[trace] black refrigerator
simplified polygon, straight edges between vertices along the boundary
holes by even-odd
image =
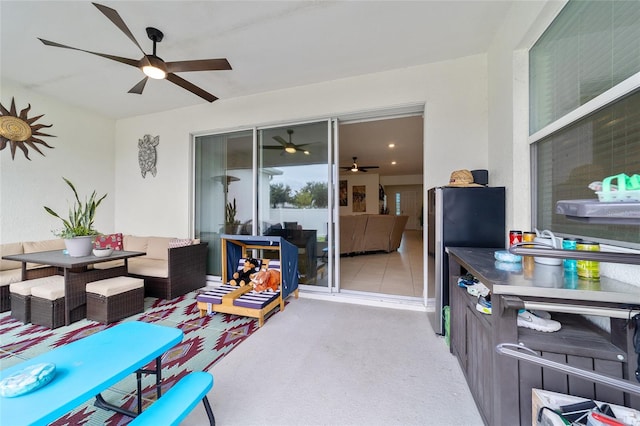
[[[443,307],[449,305],[449,292],[448,257],[445,251],[445,247],[477,247],[504,248],[506,239],[505,222],[505,187],[436,187],[428,190],[428,199],[427,222],[429,266],[434,271],[429,273],[429,279],[434,281],[428,285],[428,298],[435,298],[435,312],[430,318],[434,331],[438,334],[444,334],[444,320]]]

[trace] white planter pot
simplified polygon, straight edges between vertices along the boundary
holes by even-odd
[[[74,257],[80,257],[89,256],[92,252],[95,236],[82,236],[80,237],[75,237],[71,239],[66,239],[64,240],[69,256]]]

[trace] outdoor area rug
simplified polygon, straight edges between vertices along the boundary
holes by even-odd
[[[145,312],[118,322],[106,325],[84,319],[67,326],[52,330],[45,327],[22,323],[10,317],[10,312],[0,313],[0,370],[4,369],[44,352],[77,340],[125,321],[141,321],[179,328],[184,332],[183,341],[162,356],[162,390],[163,394],[181,378],[191,371],[206,371],[259,328],[258,321],[250,318],[218,313],[200,318],[196,303],[196,291],[183,296],[172,300],[163,300],[149,297],[145,298]],[[93,398],[52,424],[57,426],[68,425],[123,425],[132,421],[129,417],[95,407]],[[137,412],[136,379],[133,374],[102,393],[104,400],[130,410]],[[156,400],[155,375],[143,375],[143,409]],[[144,368],[152,368],[153,362]]]

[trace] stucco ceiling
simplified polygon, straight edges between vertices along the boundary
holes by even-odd
[[[151,54],[152,45],[144,28],[151,26],[164,31],[164,39],[157,47],[157,55],[168,61],[216,58],[227,58],[234,69],[226,71],[184,72],[181,77],[224,100],[269,91],[458,58],[486,52],[496,31],[513,1],[477,1],[107,1],[100,3],[116,9],[144,51]],[[6,80],[67,103],[114,118],[122,118],[208,103],[193,94],[165,80],[149,80],[141,96],[126,92],[142,79],[142,73],[136,68],[82,52],[45,46],[38,37],[81,49],[135,59],[142,57],[139,49],[89,1],[11,1],[1,0],[0,5],[0,76]],[[341,164],[354,156],[367,163],[375,161],[345,145],[341,152]],[[1,93],[3,104],[9,102],[11,94]]]

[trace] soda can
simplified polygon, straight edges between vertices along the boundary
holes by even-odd
[[[578,259],[576,263],[577,269],[577,275],[583,278],[599,280],[599,261],[584,260]],[[600,251],[600,246],[598,242],[581,241],[576,244],[576,250],[589,251]]]
[[[514,230],[510,230],[509,233],[509,247],[513,246],[514,244],[522,242],[522,231]]]
[[[563,262],[565,272],[571,272],[575,273],[577,270],[577,261],[574,259],[564,259]],[[562,248],[565,250],[577,250],[577,240],[570,238],[564,238],[562,244]]]
[[[522,239],[523,242],[533,242],[536,236],[536,233],[534,232],[523,232]],[[527,245],[523,247],[533,247]]]

